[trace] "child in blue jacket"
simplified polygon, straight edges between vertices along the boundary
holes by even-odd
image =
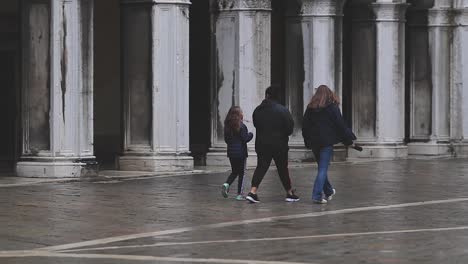
[[[243,185],[243,181],[245,172],[246,160],[248,156],[247,143],[253,138],[253,134],[249,132],[243,121],[243,114],[242,109],[238,106],[232,106],[229,111],[224,122],[224,138],[227,145],[227,155],[230,161],[232,172],[222,186],[222,195],[227,199],[230,186],[238,176],[238,184],[236,200],[245,200],[242,195]]]

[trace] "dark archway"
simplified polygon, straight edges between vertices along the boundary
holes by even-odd
[[[285,42],[286,38],[285,27],[285,21],[286,1],[280,0],[272,0],[271,32],[271,83],[273,84],[280,85],[285,90],[285,53],[286,48]],[[281,103],[284,104],[286,103],[286,91],[284,90],[282,93]]]
[[[0,118],[2,125],[0,131],[0,171],[13,171],[18,157],[19,123],[19,91],[20,84],[19,80],[20,70],[20,29],[19,25],[20,19],[19,4],[17,0],[3,0],[0,4],[0,95]]]
[[[343,114],[348,123],[348,126],[352,128],[358,138],[365,140],[371,139],[375,137],[376,130],[375,126],[376,114],[376,75],[375,58],[376,40],[375,18],[372,10],[370,6],[372,0],[359,1],[355,0],[348,0],[344,6],[343,29],[343,87],[342,100]]]
[[[120,1],[112,0],[100,0],[95,2],[94,39],[94,149],[97,160],[100,164],[101,168],[112,169],[116,168],[115,159],[117,155],[121,152],[122,141],[121,116],[121,100],[120,67]]]
[[[210,33],[211,28],[210,23],[210,5],[209,0],[198,0],[192,2],[190,9],[190,68],[189,83],[190,105],[189,110],[190,114],[189,118],[190,122],[190,150],[195,161],[195,165],[205,165],[205,157],[211,141],[210,87],[210,68],[211,56]]]

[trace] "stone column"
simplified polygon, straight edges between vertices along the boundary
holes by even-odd
[[[375,16],[376,43],[375,48],[376,59],[375,63],[376,67],[376,77],[375,82],[376,86],[375,95],[376,99],[375,120],[375,139],[367,142],[360,142],[366,144],[365,151],[360,153],[356,152],[349,152],[353,155],[360,157],[373,157],[377,158],[384,157],[398,158],[407,156],[407,148],[404,144],[405,118],[404,119],[405,99],[405,22],[404,17],[406,8],[406,4],[398,3],[382,3],[371,3]],[[366,114],[363,111],[357,115]],[[374,109],[367,109],[368,112]]]
[[[93,89],[92,74],[93,56],[92,51],[93,43],[92,32],[93,0],[58,0],[54,1],[46,0],[25,0],[22,6],[23,58],[22,81],[22,117],[23,125],[22,154],[17,165],[17,172],[18,176],[43,177],[76,177],[95,173],[95,158],[93,154]]]
[[[453,80],[452,85],[452,103],[453,105],[451,115],[452,124],[451,129],[451,134],[454,150],[456,156],[468,156],[468,1],[465,0],[463,5],[460,6],[455,9],[453,40],[452,66],[453,66],[452,76]]]
[[[450,137],[450,105],[451,64],[450,60],[452,36],[452,12],[450,8],[440,8],[438,7],[427,10],[428,24],[426,38],[419,38],[413,37],[414,45],[412,51],[416,53],[411,55],[412,61],[415,65],[411,69],[411,92],[410,139],[412,143],[408,144],[408,151],[410,155],[425,155],[444,156],[451,155],[451,148],[449,143]],[[427,41],[427,43],[417,43],[421,41]],[[419,57],[415,56],[417,53]]]
[[[255,133],[252,121],[252,114],[256,106],[260,104],[264,97],[264,91],[270,84],[270,54],[271,32],[271,0],[213,0],[211,4],[212,20],[212,130],[210,151],[207,155],[207,165],[229,165],[226,155],[226,144],[224,140],[224,120],[229,109],[233,105],[238,105],[244,110],[244,117],[249,130]],[[254,156],[254,138],[249,144],[250,156]],[[249,165],[256,164],[255,158],[248,158]]]
[[[341,98],[342,84],[342,42],[341,21],[344,1],[340,0],[302,0],[298,1],[288,1],[288,6],[286,22],[286,70],[285,74],[286,80],[286,101],[295,121],[295,129],[290,141],[290,160],[302,160],[310,158],[311,152],[304,148],[304,144],[301,132],[303,114],[316,88],[323,83],[333,89]]]
[[[189,155],[189,81],[188,77],[189,57],[189,0],[121,0],[122,46],[122,80],[124,95],[124,145],[123,154],[119,158],[119,169],[124,170],[151,171],[165,171],[188,170],[193,169],[193,159]]]

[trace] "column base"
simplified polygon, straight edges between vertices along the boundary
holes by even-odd
[[[315,162],[315,158],[311,150],[305,148],[301,146],[294,146],[294,145],[289,148],[288,158],[290,162],[298,163],[309,162]],[[211,149],[206,155],[206,166],[230,166],[229,159],[227,156],[225,149]],[[345,161],[347,158],[347,154],[346,149],[342,146],[336,146],[334,149],[333,161]],[[247,159],[247,167],[256,167],[257,163],[257,155],[255,152],[249,151],[249,156]]]
[[[312,151],[312,150],[306,148],[302,146],[296,146],[292,145],[294,146],[290,146],[289,155],[289,160],[292,162],[296,162],[300,163],[305,162],[315,162],[315,157]],[[347,152],[344,146],[340,145],[334,147],[333,161],[346,161],[347,157]]]
[[[221,149],[213,148],[209,150],[209,151],[206,155],[206,166],[216,166],[229,167],[230,165],[229,159],[227,156],[227,150],[225,149]],[[257,155],[254,151],[250,151],[248,152],[247,163],[247,167],[256,167],[257,163]]]
[[[408,155],[415,157],[419,156],[430,157],[450,157],[454,156],[454,149],[452,144],[447,143],[425,142],[415,142],[408,144]]]
[[[289,148],[289,154],[288,152],[289,161],[301,163],[302,162],[314,162],[315,158],[311,150],[306,148],[302,145],[290,145]]]
[[[184,171],[193,170],[194,164],[193,157],[186,155],[170,155],[148,156],[134,155],[128,154],[130,155],[118,156],[118,169],[124,171],[138,171],[161,172],[165,172]]]
[[[87,160],[80,159],[76,160],[66,159],[55,160],[45,159],[25,161],[19,161],[16,165],[16,175],[20,177],[28,177],[51,178],[66,178],[90,176],[96,176],[98,173],[98,164],[93,157],[92,159],[85,159]]]
[[[464,158],[468,157],[468,142],[462,142],[458,143],[454,143],[452,144],[452,148],[454,152],[455,157],[464,157]]]
[[[351,149],[348,150],[348,159],[358,159],[362,158],[375,159],[386,158],[393,159],[408,158],[408,146],[401,144],[362,144],[356,143],[364,148],[362,152]]]

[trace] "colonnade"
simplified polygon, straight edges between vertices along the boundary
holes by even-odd
[[[423,1],[394,1],[296,0],[287,2],[284,13],[285,43],[284,83],[286,103],[294,118],[296,127],[290,141],[292,160],[304,160],[311,154],[304,149],[300,131],[302,115],[315,88],[325,83],[343,98],[344,111],[351,120],[351,125],[364,149],[362,153],[346,151],[338,147],[338,158],[402,158],[411,155],[468,155],[468,0],[436,1],[432,6]],[[93,0],[24,0],[22,26],[23,40],[22,97],[22,142],[21,157],[17,164],[17,174],[27,176],[81,176],[93,171],[95,164],[93,145]],[[123,94],[123,149],[118,161],[120,170],[169,171],[193,169],[193,161],[189,151],[189,47],[189,0],[121,0],[121,83]],[[253,111],[263,98],[265,89],[271,83],[271,0],[211,0],[211,57],[208,62],[211,68],[211,146],[206,159],[207,165],[227,164],[223,134],[223,120],[231,105],[240,105],[248,122]],[[246,122],[250,130],[254,130],[252,123]]]

